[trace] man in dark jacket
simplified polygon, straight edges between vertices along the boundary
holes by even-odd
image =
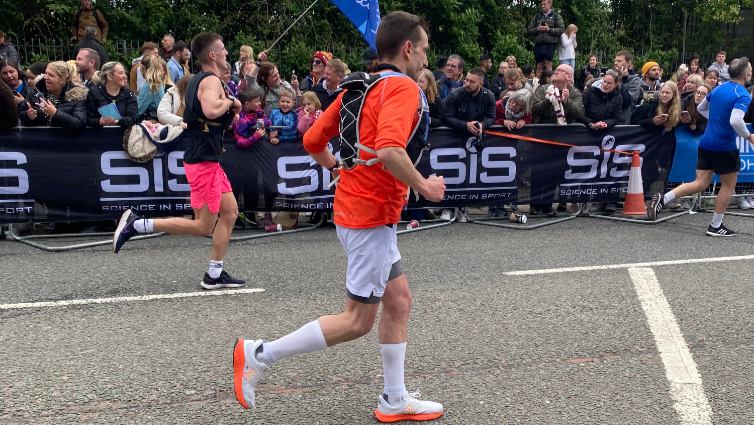
[[[337,98],[342,92],[342,90],[339,86],[345,75],[346,66],[340,59],[333,59],[326,64],[323,81],[315,85],[312,91],[315,93],[321,104],[323,113]]]
[[[464,60],[458,55],[455,54],[448,57],[445,69],[445,74],[439,79],[437,79],[438,94],[443,100],[454,90],[464,85],[463,73],[464,65]]]
[[[94,50],[99,55],[100,63],[104,64],[105,63],[109,62],[109,57],[101,43],[96,39],[97,32],[97,28],[93,26],[90,26],[85,29],[85,38],[74,47],[73,54],[74,58],[78,55],[79,51],[84,48],[88,48]]]
[[[18,54],[15,46],[11,42],[7,40],[6,34],[2,31],[0,31],[0,58],[4,57],[8,57],[13,59],[17,62],[19,62]]]
[[[92,49],[88,48],[84,48],[76,55],[75,64],[76,62],[77,71],[81,79],[82,84],[89,89],[93,85],[92,78],[96,72],[100,69],[101,63],[98,53]]]
[[[97,40],[104,42],[107,38],[109,26],[102,13],[93,8],[91,0],[82,0],[80,8],[74,11],[71,26],[71,41],[77,40],[82,41],[85,37],[85,29],[89,26],[94,26],[100,29],[97,36]]]
[[[591,56],[588,65],[580,70],[577,79],[576,87],[583,92],[584,90],[586,81],[592,78],[600,78],[601,70],[597,63],[597,59],[595,56]]]
[[[435,81],[439,81],[439,79],[444,77],[447,63],[448,57],[442,56],[437,58],[436,65],[436,69],[433,73],[435,80]]]
[[[488,55],[485,54],[480,56],[478,63],[478,68],[482,69],[485,73],[483,87],[489,90],[490,86],[489,81],[487,75],[492,67],[492,58]]]
[[[490,83],[490,89],[493,93],[496,100],[499,100],[502,92],[506,90],[505,75],[508,69],[509,69],[509,65],[507,61],[499,63],[499,71],[498,75],[493,78]]]
[[[534,44],[534,55],[537,66],[537,76],[543,69],[552,70],[552,62],[556,47],[560,40],[560,35],[565,32],[565,26],[562,17],[552,9],[552,0],[542,0],[541,5],[541,12],[537,13],[530,23],[527,29],[529,35],[533,37]]]
[[[482,87],[484,75],[484,71],[478,67],[467,73],[465,86],[452,91],[444,101],[444,122],[446,126],[460,130],[466,130],[476,136],[483,130],[487,129],[493,125],[496,116],[494,95],[488,90]]]
[[[622,110],[619,122],[620,125],[627,125],[631,123],[631,116],[642,95],[641,82],[641,78],[633,71],[632,67],[633,53],[624,50],[617,52],[614,63],[614,68],[621,78],[621,92],[623,99],[623,103]],[[599,88],[601,85],[601,81],[595,83]]]

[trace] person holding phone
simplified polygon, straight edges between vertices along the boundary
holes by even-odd
[[[534,44],[534,55],[537,66],[537,76],[545,69],[552,70],[552,62],[557,45],[560,41],[560,37],[565,31],[565,26],[562,17],[552,9],[552,0],[541,0],[541,11],[537,13],[530,23],[527,29],[529,35],[533,38]]]
[[[671,81],[667,81],[660,90],[659,96],[643,104],[637,108],[632,117],[632,123],[659,130],[670,131],[679,124],[681,117],[681,105],[677,85]]]
[[[287,89],[295,93],[296,97],[295,107],[300,106],[301,92],[298,79],[293,77],[290,83],[282,80],[278,68],[274,63],[267,61],[268,57],[268,51],[264,51],[258,54],[258,62],[246,64],[244,69],[245,87],[242,83],[238,88],[250,87],[259,91],[262,95],[262,105],[265,115],[268,117],[273,109],[279,108],[279,93],[283,90]]]
[[[18,104],[24,103],[26,98],[32,90],[28,82],[28,78],[24,72],[22,72],[17,61],[9,57],[0,58],[0,75],[2,79],[14,92],[13,97],[14,101]]]
[[[69,62],[58,61],[49,63],[43,76],[35,85],[33,95],[28,96],[26,103],[21,105],[19,115],[23,126],[43,126],[60,127],[66,130],[77,131],[83,130],[87,124],[87,112],[85,102],[89,89],[80,83],[75,82],[76,72],[76,66]]]

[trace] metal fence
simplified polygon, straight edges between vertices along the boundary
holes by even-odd
[[[45,62],[60,60],[66,61],[76,59],[73,55],[74,48],[77,42],[69,42],[68,40],[46,39],[32,39],[26,40],[19,40],[15,45],[19,55],[19,62],[22,64],[29,64],[40,61]],[[108,44],[108,53],[112,53],[112,47],[114,47],[115,53],[112,58],[114,60],[119,60],[133,56],[140,50],[141,42],[136,41],[120,40]]]

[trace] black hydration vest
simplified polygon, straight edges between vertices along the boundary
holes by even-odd
[[[347,170],[351,170],[358,165],[373,165],[380,161],[377,157],[367,160],[359,159],[359,153],[363,150],[376,156],[376,151],[360,144],[359,128],[360,119],[365,97],[376,83],[387,78],[411,78],[397,71],[397,68],[387,65],[380,65],[388,69],[395,69],[395,71],[376,74],[369,74],[361,72],[352,73],[341,82],[340,87],[346,90],[342,98],[340,113],[340,154],[342,167]],[[420,104],[419,108],[420,118],[417,122],[407,143],[406,150],[414,166],[417,166],[424,151],[429,149],[427,138],[429,127],[429,108],[424,93],[420,90]],[[424,132],[417,131],[423,124]]]
[[[186,87],[185,98],[185,107],[183,120],[188,125],[184,136],[190,143],[184,155],[184,163],[195,164],[202,162],[219,162],[222,158],[224,133],[230,126],[235,115],[230,109],[223,115],[213,120],[207,119],[202,110],[200,101],[198,97],[198,87],[203,79],[211,76],[220,78],[209,72],[200,72],[191,79]],[[228,87],[223,83],[226,97],[232,99]]]

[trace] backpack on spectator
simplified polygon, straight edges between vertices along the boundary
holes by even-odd
[[[367,160],[359,159],[361,149],[376,156],[376,151],[360,144],[359,129],[360,117],[366,95],[377,82],[391,77],[404,78],[410,77],[398,72],[385,72],[377,74],[369,74],[362,72],[354,72],[343,80],[340,87],[346,90],[342,98],[340,113],[340,153],[342,166],[347,170],[351,170],[357,165],[365,165],[370,166],[380,161],[377,157]],[[429,127],[429,109],[427,101],[422,91],[420,90],[420,103],[419,112],[421,117],[417,122],[407,143],[406,150],[415,168],[418,164],[424,151],[429,149],[427,138]],[[423,134],[417,131],[423,123],[425,128]]]
[[[101,33],[103,31],[103,27],[96,9],[92,8],[92,12],[95,19],[98,27]],[[72,22],[71,26],[79,27],[80,18],[81,16],[82,10],[81,8],[77,9],[77,10],[75,19]]]

